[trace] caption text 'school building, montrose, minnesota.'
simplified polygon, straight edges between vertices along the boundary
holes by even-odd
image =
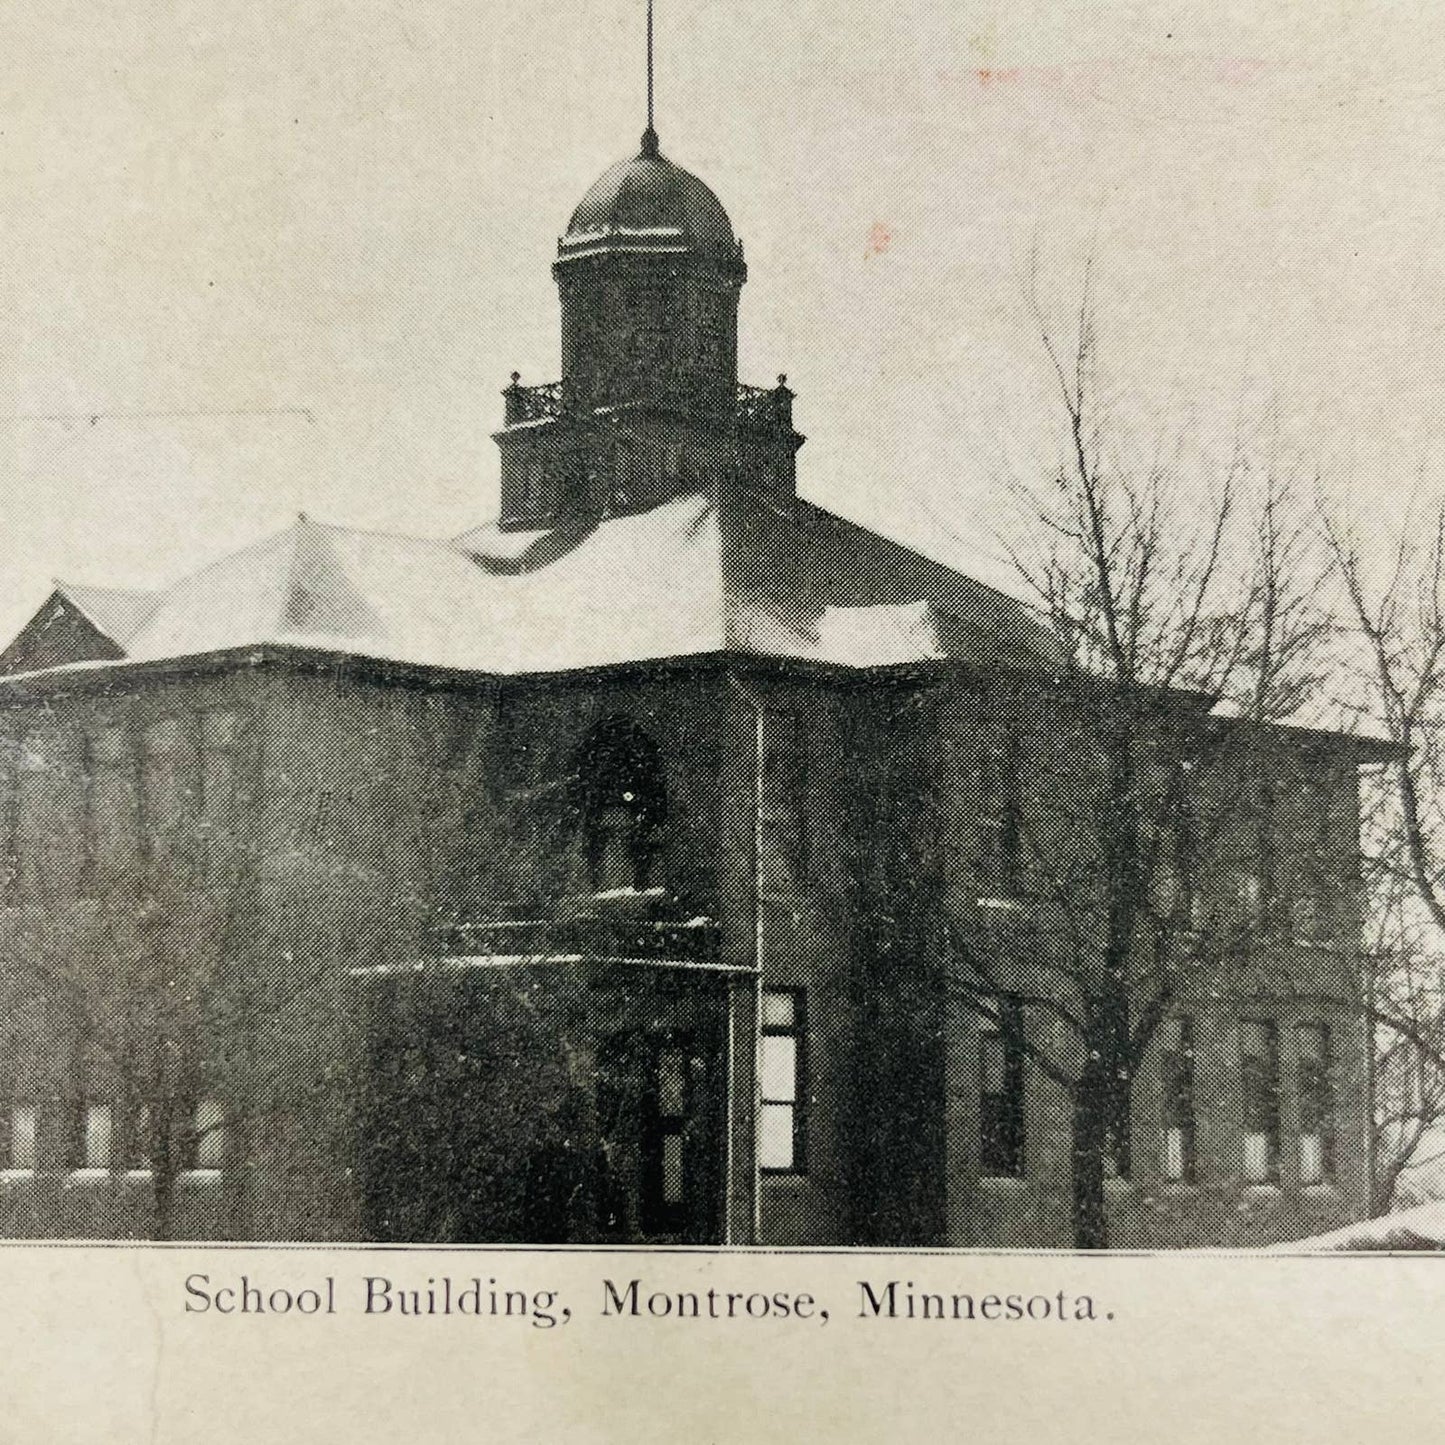
[[[553,265],[563,314],[561,381],[505,389],[500,518],[449,541],[365,532],[305,518],[154,593],[62,584],[0,658],[7,866],[1,903],[0,1234],[32,1236],[1053,1246],[1070,1242],[1070,1124],[1066,1097],[950,991],[940,905],[1028,909],[1017,848],[1035,760],[1048,745],[1048,633],[1021,603],[798,499],[791,390],[738,384],[736,340],[744,251],[714,193],[662,155],[650,124],[639,153],[606,172],[575,208]],[[1295,773],[1280,837],[1324,831],[1309,923],[1284,940],[1290,986],[1182,998],[1138,1071],[1107,1194],[1117,1245],[1252,1244],[1316,1232],[1364,1212],[1369,1062],[1355,992],[1359,745],[1331,733],[1279,731]]]

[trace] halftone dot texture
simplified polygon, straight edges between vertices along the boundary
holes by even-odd
[[[1075,1082],[1090,1066],[1068,1030],[1090,999],[1060,979],[1065,923],[1029,894],[1027,851],[1073,857],[1087,895],[1089,787],[1068,780],[1075,725],[1042,683],[1067,664],[1049,629],[1020,601],[797,498],[791,388],[738,385],[735,306],[747,272],[727,214],[707,186],[661,157],[654,137],[589,190],[559,246],[563,377],[504,392],[502,517],[448,541],[364,531],[308,518],[146,595],[63,584],[6,651],[5,1174],[0,1180],[0,1231],[17,1235],[467,1242],[1060,1247],[1074,1242]],[[1094,1139],[1106,1242],[1115,1246],[1252,1245],[1329,1230],[1365,1208],[1365,1035],[1335,951],[1274,939],[1265,966],[1178,993]],[[1338,887],[1347,894],[1354,839],[1340,836]]]

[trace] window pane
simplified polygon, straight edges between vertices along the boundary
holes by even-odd
[[[1186,1159],[1186,1139],[1184,1129],[1176,1126],[1165,1129],[1164,1140],[1163,1172],[1166,1179],[1180,1182],[1185,1179],[1187,1170]]]
[[[982,1081],[981,1086],[984,1093],[1001,1094],[1006,1090],[1006,1051],[1003,1037],[996,1035],[985,1035],[981,1041]]]
[[[1321,1183],[1325,1177],[1325,1157],[1323,1136],[1316,1134],[1303,1134],[1300,1139],[1300,1173],[1301,1183],[1306,1185]]]
[[[37,1115],[35,1105],[26,1103],[12,1105],[10,1113],[10,1146],[8,1166],[13,1169],[33,1170],[36,1166]]]
[[[85,1118],[84,1167],[91,1169],[108,1169],[111,1163],[112,1131],[113,1112],[111,1105],[104,1103],[92,1103],[87,1106]]]
[[[92,786],[93,823],[97,863],[103,867],[133,852],[136,836],[136,822],[131,774],[119,769],[107,768],[96,773]]]
[[[202,778],[203,800],[206,816],[214,823],[229,822],[235,797],[236,768],[233,756],[227,752],[211,751],[205,754],[202,763]]]
[[[677,1118],[686,1113],[686,1091],[685,1058],[681,1050],[664,1050],[658,1057],[658,1111],[664,1116]]]
[[[791,1169],[794,1165],[794,1107],[790,1104],[765,1104],[762,1109],[760,1125],[759,1154],[760,1167],[767,1169]]]
[[[1247,1132],[1244,1137],[1244,1160],[1246,1181],[1250,1183],[1271,1183],[1275,1176],[1273,1138],[1268,1132]]]
[[[1252,1020],[1244,1020],[1241,1025],[1242,1047],[1246,1055],[1264,1058],[1273,1052],[1275,1032],[1273,1024]]]
[[[178,750],[180,742],[180,730],[178,720],[174,718],[162,718],[148,725],[143,732],[143,747],[146,754],[152,756],[164,756],[172,754]]]
[[[127,761],[129,754],[128,742],[125,732],[120,727],[108,726],[96,730],[91,739],[91,757],[95,763],[117,765]]]
[[[796,1001],[794,993],[790,990],[767,990],[763,996],[763,1028],[791,1029],[795,1026],[796,1016]]]
[[[797,1038],[789,1035],[769,1035],[762,1039],[760,1070],[762,1098],[767,1101],[782,1101],[795,1102],[797,1095]]]
[[[198,1103],[195,1115],[195,1127],[197,1135],[195,1158],[197,1168],[221,1168],[224,1157],[224,1127],[222,1123],[223,1114],[219,1101],[208,1097]]]
[[[218,708],[203,710],[201,716],[202,744],[209,748],[227,748],[236,742],[238,727],[237,715],[232,709]]]
[[[683,1137],[677,1134],[664,1136],[662,1151],[662,1182],[664,1203],[677,1204],[684,1201]]]

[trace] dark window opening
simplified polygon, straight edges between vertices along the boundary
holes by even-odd
[[[33,734],[7,739],[8,763],[6,782],[6,850],[4,880],[4,899],[7,904],[14,905],[36,896],[37,888],[45,885],[42,854],[47,835],[44,807],[48,765],[43,740]]]
[[[1298,1066],[1298,1090],[1300,1117],[1299,1158],[1300,1183],[1304,1185],[1323,1184],[1332,1179],[1335,1171],[1335,1125],[1332,1074],[1332,1043],[1329,1027],[1322,1024],[1301,1024],[1296,1031]]]
[[[981,835],[980,884],[985,893],[1004,898],[1016,897],[1021,890],[1023,822],[1020,776],[1021,766],[1021,741],[1016,728],[989,739],[979,760],[981,812],[980,821]]]
[[[757,747],[759,751],[758,784],[758,868],[760,891],[765,898],[785,897],[796,887],[807,882],[810,867],[808,815],[808,755],[806,730],[798,714],[767,710],[759,715]]]
[[[1193,1184],[1198,1178],[1194,1024],[1193,1017],[1180,1016],[1165,1020],[1161,1027],[1162,1144],[1161,1173],[1166,1180]]]
[[[1011,1006],[1008,1024],[983,1032],[980,1042],[980,1099],[981,1171],[986,1177],[1023,1177],[1025,1161],[1025,1058],[1018,1036],[1022,1026],[1021,1010]]]
[[[1246,1182],[1254,1184],[1278,1182],[1280,1142],[1278,1026],[1272,1022],[1245,1019],[1241,1025],[1244,1169]]]
[[[630,890],[643,892],[651,887],[668,811],[667,785],[660,752],[648,735],[628,719],[615,717],[602,723],[587,736],[578,752],[575,773],[587,883],[594,892]]]
[[[235,710],[212,707],[201,712],[199,720],[199,763],[197,775],[197,811],[201,845],[198,862],[204,877],[235,857],[238,843],[241,719]]]

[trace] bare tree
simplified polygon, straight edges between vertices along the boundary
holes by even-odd
[[[1438,962],[1445,948],[1445,760],[1441,739],[1445,674],[1445,505],[1424,512],[1411,505],[1383,568],[1374,571],[1352,531],[1322,506],[1323,529],[1342,593],[1347,635],[1364,646],[1347,650],[1340,672],[1351,692],[1366,699],[1356,710],[1392,744],[1392,755],[1371,780],[1365,794],[1366,879],[1376,932],[1367,1008],[1377,1030],[1374,1211],[1386,1212],[1416,1188],[1442,1156],[1441,1127],[1445,1122],[1445,1008],[1440,995]]]
[[[1093,292],[1087,279],[1070,344],[1062,347],[1034,301],[1034,311],[1062,410],[1065,456],[1049,487],[1019,490],[1045,541],[1037,553],[1015,550],[1014,561],[1058,643],[1049,675],[1037,680],[1036,714],[1048,717],[1047,734],[1029,757],[1029,797],[1005,823],[1017,861],[1016,904],[958,911],[952,919],[952,986],[956,996],[1063,1091],[1072,1109],[1073,1232],[1078,1248],[1108,1244],[1104,1183],[1110,1164],[1126,1155],[1130,1090],[1143,1058],[1170,1008],[1250,955],[1252,941],[1283,905],[1270,865],[1277,781],[1270,725],[1297,713],[1316,685],[1316,654],[1323,632],[1309,529],[1291,488],[1268,467],[1256,469],[1241,444],[1218,466],[1191,452],[1183,435],[1141,447],[1117,407],[1108,406],[1099,367]],[[1246,859],[1260,887],[1239,909],[1210,907],[1206,895]]]

